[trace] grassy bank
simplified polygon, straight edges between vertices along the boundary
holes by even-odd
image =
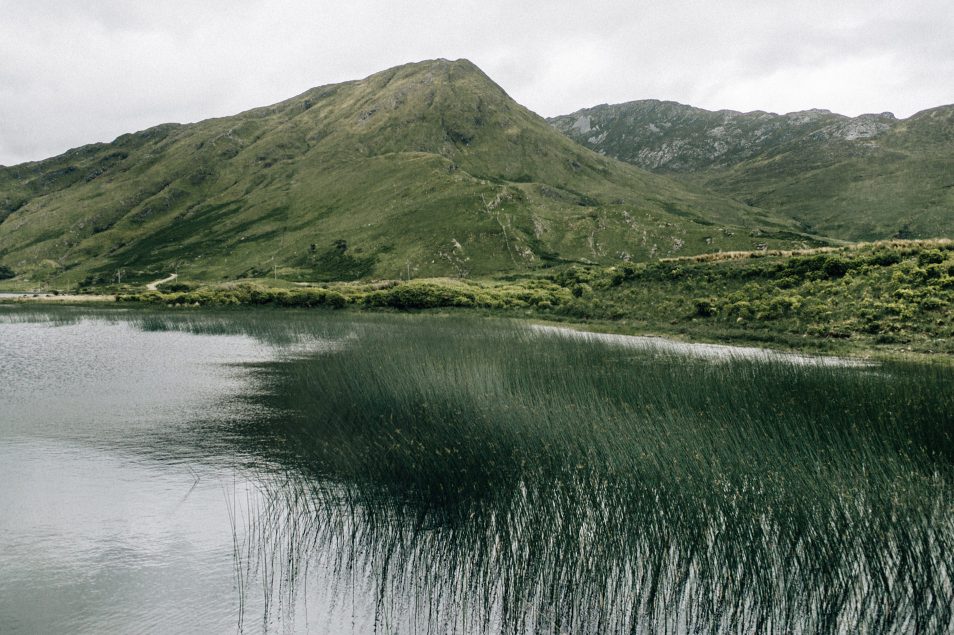
[[[554,270],[544,276],[494,280],[434,279],[277,287],[275,282],[262,281],[210,286],[180,283],[160,287],[160,292],[119,293],[118,300],[173,307],[198,306],[354,307],[364,310],[457,310],[585,324],[593,328],[628,333],[653,333],[705,341],[745,342],[792,349],[845,352],[880,351],[887,353],[954,353],[954,241],[893,241],[881,243],[797,252],[739,252],[606,268],[579,266]]]

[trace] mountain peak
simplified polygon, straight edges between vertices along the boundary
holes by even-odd
[[[491,81],[489,77],[476,65],[468,59],[462,58],[454,60],[443,58],[436,58],[402,64],[377,72],[360,81],[371,81],[382,78],[408,77],[418,75],[439,75],[452,79],[460,79],[469,75],[477,74]]]
[[[772,227],[786,232],[774,244],[790,245],[792,223],[753,215],[751,208],[592,153],[554,130],[545,120],[520,105],[470,61],[437,59],[394,67],[359,80],[317,87],[278,104],[192,124],[160,126],[32,164],[0,170],[0,255],[31,279],[102,282],[124,269],[124,280],[154,280],[178,263],[195,278],[256,277],[267,271],[306,280],[348,279],[408,275],[464,275],[530,269],[560,262],[616,262],[719,249],[736,250],[773,240],[750,232]]]

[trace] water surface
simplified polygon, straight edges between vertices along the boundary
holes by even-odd
[[[949,369],[900,364],[871,369],[839,360],[550,330],[485,320],[295,312],[163,312],[16,308],[0,313],[0,618],[1,632],[460,632],[944,632],[954,625],[949,598],[954,548],[954,393]]]
[[[0,632],[80,632],[235,632],[242,617],[240,607],[260,616],[264,608],[256,588],[238,589],[235,545],[243,539],[246,526],[232,517],[253,514],[259,503],[262,478],[271,469],[256,456],[239,452],[227,440],[237,424],[266,421],[270,415],[252,399],[265,389],[251,365],[273,360],[289,352],[244,335],[199,335],[181,332],[149,332],[114,316],[109,320],[83,319],[61,323],[19,321],[0,325]]]

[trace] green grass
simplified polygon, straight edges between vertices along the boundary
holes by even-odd
[[[660,173],[671,174],[754,207],[797,221],[805,231],[845,240],[950,237],[954,232],[951,137],[954,130],[954,107],[947,106],[926,110],[902,121],[881,116],[869,121],[882,128],[875,135],[851,139],[844,134],[846,127],[858,126],[860,121],[823,111],[795,118],[761,112],[737,113],[712,112],[671,102],[646,101],[600,106],[550,120],[556,127],[584,145],[602,153]],[[588,117],[593,129],[585,132],[573,127],[581,116]]]
[[[790,346],[830,344],[889,350],[912,350],[951,354],[954,328],[951,317],[954,306],[954,244],[948,242],[906,243],[902,241],[791,256],[762,256],[753,253],[744,258],[715,261],[686,259],[621,269],[592,277],[593,308],[580,310],[586,315],[626,320],[651,326],[670,319],[670,327],[692,334],[754,340],[778,338]]]
[[[175,271],[207,282],[273,274],[297,280],[455,276],[479,276],[502,271],[531,271],[564,261],[614,262],[727,249],[747,249],[767,240],[774,247],[809,245],[816,239],[799,233],[795,224],[751,209],[721,196],[602,157],[570,141],[512,99],[470,62],[436,60],[394,68],[359,81],[320,87],[273,106],[188,125],[165,125],[121,137],[111,143],[86,146],[48,160],[0,169],[0,265],[10,266],[22,280],[59,286],[107,284],[122,270],[126,281],[144,283]],[[783,233],[767,239],[749,235],[753,232]],[[340,254],[329,253],[341,240],[348,246]]]
[[[517,276],[492,280],[433,279],[276,287],[270,281],[204,286],[174,293],[129,293],[118,296],[121,301],[173,307],[255,305],[409,311],[440,310],[520,317],[587,325],[591,328],[634,334],[661,334],[705,341],[753,343],[791,349],[859,354],[940,353],[950,358],[954,341],[954,243],[947,241],[897,241],[792,253],[758,252],[728,253],[613,267],[561,267],[537,277]]]
[[[949,367],[898,363],[862,368],[686,357],[641,352],[595,342],[540,336],[515,323],[411,316],[249,311],[226,315],[156,313],[147,327],[192,330],[228,327],[273,340],[313,337],[338,344],[261,369],[269,389],[262,402],[280,416],[233,431],[237,449],[285,467],[271,489],[274,504],[262,511],[248,555],[289,590],[309,576],[307,563],[321,554],[340,578],[364,580],[373,587],[379,627],[500,632],[684,632],[688,624],[694,632],[944,632],[954,624],[949,598],[952,572],[948,555],[954,547],[954,395]]]

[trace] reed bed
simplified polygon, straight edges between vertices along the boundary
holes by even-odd
[[[350,602],[382,633],[946,633],[954,631],[954,370],[945,365],[898,362],[866,367],[805,364],[803,359],[706,359],[542,332],[519,322],[449,317],[257,311],[213,313],[111,313],[144,329],[250,335],[279,345],[305,341],[335,344],[297,352],[260,369],[265,394],[247,396],[271,415],[228,430],[235,455],[260,457],[263,506],[237,521],[236,564],[241,589],[260,584],[268,599],[266,613],[295,613],[304,587],[319,588],[340,607]]]
[[[257,517],[247,557],[265,565],[285,604],[309,571],[327,586],[358,579],[372,600],[375,623],[384,632],[736,633],[741,632],[949,632],[954,626],[950,597],[954,538],[954,393],[949,368],[898,363],[858,369],[771,361],[707,360],[629,350],[603,343],[540,335],[517,323],[389,317],[363,320],[324,318],[311,326],[326,339],[350,337],[349,345],[311,357],[290,359],[274,367],[268,407],[283,416],[239,432],[240,442],[287,468],[280,481],[270,481],[271,505]]]

